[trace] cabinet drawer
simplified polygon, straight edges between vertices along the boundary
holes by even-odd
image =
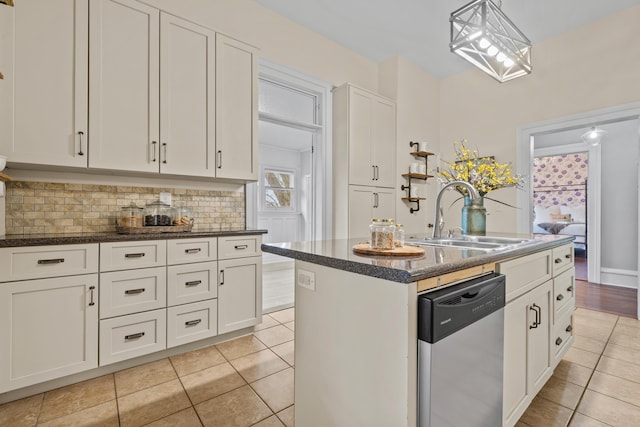
[[[166,267],[157,267],[146,269],[119,271],[100,274],[100,318],[102,319],[162,308],[166,307]]]
[[[105,365],[166,349],[166,309],[153,311],[114,318],[100,321],[100,367]]]
[[[200,239],[189,239],[167,240],[167,261],[168,265],[208,261],[215,261],[217,257],[217,238],[204,238]]]
[[[573,309],[565,314],[554,326],[553,333],[551,336],[551,341],[550,345],[552,356],[553,368],[557,365],[573,342],[573,332],[572,334],[573,327],[572,323],[573,315],[572,317]]]
[[[261,236],[240,236],[236,237],[230,236],[218,238],[218,259],[227,259],[247,257],[257,256],[261,255],[260,244],[261,246]]]
[[[506,300],[507,302],[519,296],[532,289],[551,278],[552,267],[551,266],[551,251],[549,250],[518,258],[498,263],[497,268],[498,272],[507,276],[506,285]]]
[[[574,261],[573,257],[574,255],[573,245],[572,244],[552,249],[553,271],[553,276],[557,275],[573,265]]]
[[[98,271],[98,244],[87,244],[85,245],[67,245],[0,248],[0,282],[53,277],[59,276],[95,273]]]
[[[572,268],[559,275],[553,279],[554,287],[554,298],[553,302],[554,306],[554,319],[558,318],[561,314],[564,311],[569,307],[575,307],[575,269]]]
[[[217,297],[217,261],[210,262],[172,266],[168,266],[167,289],[167,304],[170,306],[200,301]]]
[[[167,308],[167,347],[173,347],[217,335],[217,299],[210,300]]]
[[[162,240],[160,241],[115,242],[100,244],[100,271],[110,271],[130,269],[162,266],[166,265],[166,241]]]

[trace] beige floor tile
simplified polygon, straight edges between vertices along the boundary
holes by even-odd
[[[271,318],[272,317],[282,324],[290,322],[295,320],[295,311],[293,307],[287,309],[278,311],[276,312],[270,313]]]
[[[289,364],[289,365],[294,366],[294,349],[295,345],[293,340],[285,343],[277,345],[271,348],[275,353]]]
[[[615,323],[606,322],[588,317],[574,317],[573,322],[573,331],[574,335],[578,335],[605,342],[608,340],[613,330]]]
[[[614,330],[609,341],[611,343],[635,349],[640,351],[640,328],[632,326],[622,325],[618,325]]]
[[[538,394],[541,397],[570,409],[574,410],[577,406],[585,388],[572,383],[564,381],[552,376]]]
[[[574,340],[573,347],[588,351],[595,353],[602,354],[606,345],[606,341],[602,341],[580,335],[574,335]]]
[[[638,383],[640,383],[640,365],[612,358],[606,356],[602,356],[599,363],[596,368],[596,370],[602,372],[622,378]]]
[[[624,317],[621,316],[619,319],[617,324],[620,325],[633,327],[640,328],[640,320],[632,318]]]
[[[515,426],[516,427],[531,427],[521,421],[518,421]]]
[[[573,347],[571,347],[566,353],[563,359],[568,361],[574,363],[584,366],[591,369],[594,369],[598,362],[600,355],[596,353],[594,353]]]
[[[186,409],[161,419],[146,425],[146,427],[200,427],[203,425],[200,421],[194,408],[190,407]]]
[[[609,425],[594,419],[586,416],[577,412],[573,416],[573,417],[569,425],[571,427],[608,427]]]
[[[44,394],[39,394],[33,396],[0,405],[0,426],[30,427],[36,425],[43,400]]]
[[[294,404],[294,371],[292,367],[261,379],[250,384],[259,396],[265,401],[272,411],[276,413]]]
[[[605,356],[624,361],[631,363],[640,364],[640,350],[614,344],[608,343],[603,354]]]
[[[261,324],[254,326],[254,331],[255,331],[268,328],[275,326],[279,324],[280,323],[268,314],[266,314],[262,316],[262,320]]]
[[[166,382],[176,379],[177,375],[169,359],[162,359],[157,361],[145,364],[114,373],[117,397],[120,397]]]
[[[618,320],[619,316],[618,315],[581,308],[577,308],[574,314],[575,317],[582,318],[590,318],[608,323],[609,324],[614,323]]]
[[[626,379],[611,375],[601,372],[595,371],[587,388],[597,392],[614,398],[640,407],[640,384]]]
[[[115,398],[114,400],[95,406],[58,418],[43,423],[39,423],[38,426],[47,427],[84,427],[88,426],[95,427],[119,427],[118,409]]]
[[[555,369],[553,375],[555,378],[575,384],[582,387],[586,387],[593,371],[587,367],[562,359]]]
[[[577,412],[612,426],[621,427],[637,427],[640,416],[640,407],[626,403],[616,399],[591,390],[587,389],[578,407]]]
[[[186,391],[193,404],[199,403],[205,401],[242,386],[246,384],[244,380],[228,362],[182,377],[181,380]]]
[[[120,415],[121,427],[134,427],[143,425],[158,420],[192,406],[179,380],[177,379],[118,398],[118,403]]]
[[[234,367],[242,376],[246,381],[250,383],[267,376],[285,369],[290,366],[269,349],[261,351],[230,361]]]
[[[220,352],[215,346],[209,346],[179,355],[171,357],[170,360],[178,375],[180,377],[224,363],[226,360]]]
[[[292,406],[288,408],[287,408],[282,411],[281,411],[276,414],[280,420],[284,423],[286,427],[294,427],[294,407],[296,406]]]
[[[230,361],[267,348],[262,342],[252,335],[247,335],[216,345],[217,349],[223,354],[226,359]]]
[[[294,339],[294,332],[290,329],[282,325],[279,325],[274,327],[254,332],[254,336],[255,336],[268,347],[270,347],[290,341]]]
[[[272,416],[258,423],[253,425],[253,427],[284,427],[284,425],[275,414]]]
[[[282,324],[286,327],[292,330],[293,331],[295,331],[295,321],[291,321],[293,322],[289,322]]]
[[[47,392],[45,393],[40,416],[38,422],[44,422],[92,407],[116,399],[113,374],[109,374],[104,376],[74,384]]]
[[[521,418],[521,421],[530,426],[559,427],[565,427],[568,423],[573,411],[565,407],[540,397],[536,397]]]
[[[248,385],[196,405],[196,410],[205,427],[234,426],[241,427],[250,426],[269,417],[272,413],[266,405]]]

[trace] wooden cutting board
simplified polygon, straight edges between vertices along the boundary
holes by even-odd
[[[357,244],[353,246],[353,251],[360,254],[371,255],[398,256],[419,256],[424,254],[425,252],[424,248],[415,246],[411,246],[395,247],[394,249],[386,250],[375,249],[371,249],[368,243],[363,243],[361,244]]]

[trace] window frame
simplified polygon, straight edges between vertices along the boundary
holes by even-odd
[[[297,169],[275,166],[268,166],[266,165],[260,168],[260,180],[258,181],[260,198],[259,203],[260,210],[263,212],[277,213],[275,212],[290,213],[299,213],[298,198],[299,185],[298,181],[299,179]],[[291,191],[291,207],[270,207],[266,205],[266,201],[267,189],[279,189]],[[274,172],[288,174],[292,177],[293,186],[289,188],[281,187],[274,187],[268,186],[265,182],[265,175],[269,172]]]

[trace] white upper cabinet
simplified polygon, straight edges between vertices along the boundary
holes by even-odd
[[[216,49],[216,176],[220,178],[258,180],[258,147],[257,140],[258,118],[258,89],[257,50],[253,47],[217,33]]]
[[[89,166],[95,168],[150,172],[159,172],[159,14],[158,10],[132,0],[102,0],[92,3],[90,10],[89,71],[90,110],[89,127],[90,131]]]
[[[176,17],[162,13],[161,18],[160,37],[160,83],[160,172],[182,175],[215,176],[215,32]]]
[[[0,21],[0,70],[4,75],[4,80],[0,80],[0,153],[9,156],[9,162],[81,167],[87,167],[87,82],[88,0],[16,0],[14,8],[2,6]]]

